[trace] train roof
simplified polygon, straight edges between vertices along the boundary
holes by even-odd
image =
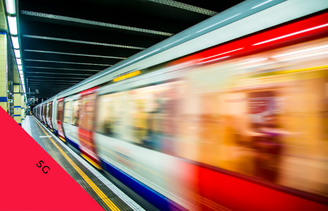
[[[328,8],[328,1],[324,0],[314,0],[310,1],[306,0],[250,0],[241,3],[225,11],[167,39],[123,61],[118,63],[63,91],[44,102],[48,102],[56,98],[60,98],[75,94],[98,85],[105,83],[122,74],[132,71],[142,69],[169,61],[200,51],[210,47],[230,41],[292,20],[323,10]],[[278,15],[271,15],[280,13]]]

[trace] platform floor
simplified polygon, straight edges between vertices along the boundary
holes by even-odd
[[[78,183],[85,190],[106,210],[116,210],[114,211],[122,210],[126,211],[135,210],[141,211],[142,210],[157,210],[156,208],[141,199],[140,199],[142,206],[117,187],[106,174],[97,170],[53,134],[45,127],[33,116],[26,116],[26,119],[22,121],[22,126],[44,150],[48,152],[50,156],[54,158],[58,164],[60,164]]]

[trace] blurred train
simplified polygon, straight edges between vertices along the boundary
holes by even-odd
[[[328,210],[328,112],[328,1],[312,0],[269,1],[247,1],[120,63],[62,92],[34,108],[33,114],[63,141],[78,152],[95,167],[111,174],[132,190],[163,210]]]

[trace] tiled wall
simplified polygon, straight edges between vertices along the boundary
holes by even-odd
[[[0,105],[3,109],[7,111],[7,45],[6,34],[0,34]]]

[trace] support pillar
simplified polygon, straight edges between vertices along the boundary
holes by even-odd
[[[21,120],[24,120],[26,115],[26,105],[24,100],[24,96],[25,95],[21,94]]]
[[[14,84],[14,119],[20,126],[21,124],[21,99],[20,84]]]
[[[0,32],[0,107],[2,107],[6,112],[7,110],[7,67],[7,45],[6,34]]]

